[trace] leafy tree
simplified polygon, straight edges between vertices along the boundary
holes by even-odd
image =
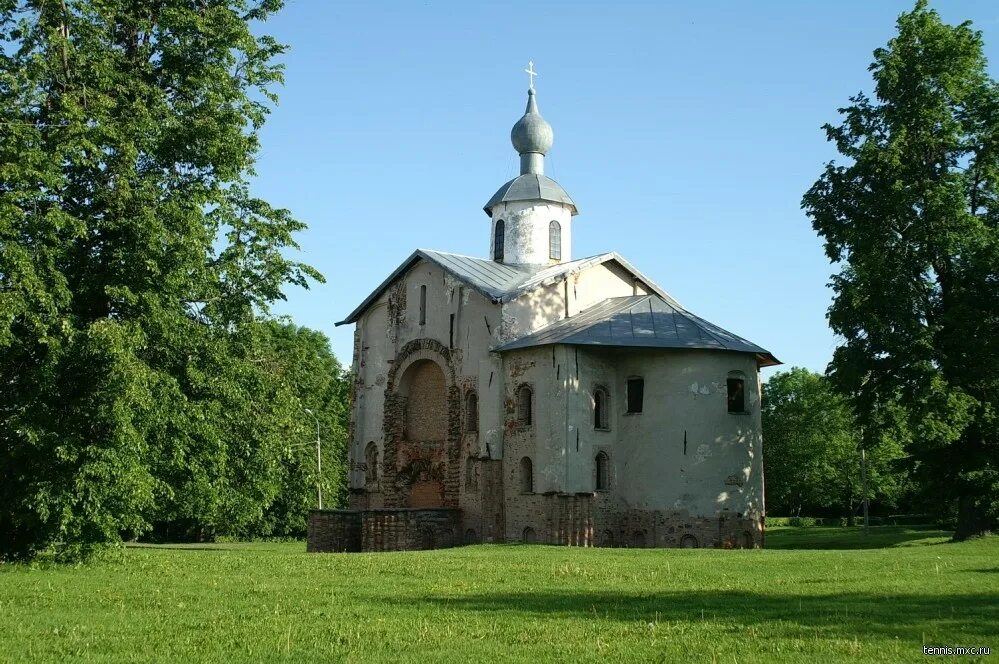
[[[802,368],[793,368],[789,371],[774,374],[764,385],[763,403],[764,455],[767,510],[772,513],[794,515],[836,512],[852,518],[863,499],[861,470],[860,431],[847,401],[825,377]],[[894,469],[895,461],[903,455],[900,445],[893,439],[885,439],[867,449],[868,496],[870,500],[892,504],[904,486],[904,479]]]
[[[263,367],[280,392],[298,409],[298,425],[288,432],[282,452],[282,484],[276,499],[265,512],[260,523],[250,535],[305,535],[308,511],[317,505],[317,481],[322,483],[324,508],[343,505],[346,499],[347,454],[350,390],[351,381],[329,349],[328,339],[321,333],[287,323],[268,321],[261,324],[258,329],[259,345],[267,360]],[[322,475],[318,475],[315,441],[317,423],[321,439]],[[302,415],[306,408],[316,415],[316,420]]]
[[[909,448],[920,483],[943,504],[958,502],[957,540],[988,531],[999,513],[999,426],[997,411],[999,380],[999,88],[987,75],[981,35],[967,23],[949,26],[922,0],[898,19],[898,35],[873,54],[874,99],[859,93],[842,112],[844,123],[824,129],[846,160],[844,166],[831,161],[801,203],[825,244],[826,254],[840,269],[831,282],[836,296],[829,312],[830,326],[844,339],[830,364],[831,377],[851,395],[859,419],[876,436],[890,413],[902,413],[912,437]]]
[[[147,531],[156,519],[177,519],[240,530],[259,523],[281,489],[290,428],[302,418],[289,399],[266,401],[279,391],[259,365],[258,321],[285,286],[322,278],[315,270],[286,256],[303,224],[248,192],[259,135],[282,70],[274,61],[284,47],[250,29],[280,7],[280,0],[58,0],[0,0],[0,543],[0,557],[26,557],[54,548],[61,556],[84,554],[95,546]]]

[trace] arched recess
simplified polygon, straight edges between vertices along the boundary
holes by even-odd
[[[398,355],[389,372],[386,390],[384,421],[385,440],[383,454],[382,473],[386,507],[457,507],[460,476],[461,397],[449,351],[441,343],[428,339],[418,339],[405,345]]]

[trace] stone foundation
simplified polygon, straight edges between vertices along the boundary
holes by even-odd
[[[538,542],[558,545],[633,548],[762,548],[764,543],[762,522],[747,515],[723,511],[711,516],[694,516],[685,511],[628,509],[610,494],[598,492],[573,494],[557,493],[535,494],[515,494],[508,497],[507,513],[509,517],[506,541],[511,542]]]
[[[521,503],[533,505],[533,510],[520,510],[505,541],[589,547],[660,548],[762,548],[764,544],[762,522],[744,515],[724,512],[712,517],[692,516],[683,511],[627,510],[614,509],[602,494],[553,494],[518,495]],[[447,508],[388,508],[384,509],[315,510],[310,513],[307,548],[308,552],[359,552],[420,550],[446,548],[485,541],[502,541],[493,534],[500,530],[501,512],[465,519],[462,510]]]
[[[348,510],[314,510],[310,512],[307,546],[307,552],[356,552],[422,550],[454,547],[462,543],[462,510],[444,508],[422,509],[397,508],[393,509]]]

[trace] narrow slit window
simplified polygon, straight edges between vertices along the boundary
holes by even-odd
[[[520,462],[520,475],[521,493],[531,493],[534,491],[533,468],[533,464],[531,458],[524,456]]]
[[[494,234],[494,238],[493,257],[494,261],[500,262],[504,261],[505,232],[505,221],[501,219],[496,222]]]
[[[427,289],[426,285],[421,285],[420,288],[419,317],[419,325],[426,325],[427,294]]]
[[[454,348],[454,336],[455,318],[455,314],[450,314],[449,325],[449,348],[452,349]]]
[[[597,387],[594,392],[593,403],[594,429],[605,430],[609,429],[609,413],[608,392],[602,387]]]
[[[533,419],[532,404],[533,396],[531,388],[525,385],[519,388],[517,397],[518,407],[518,420],[521,425],[528,426],[532,424]]]
[[[601,451],[595,456],[596,488],[598,491],[609,490],[609,457],[606,452]]]
[[[727,401],[729,413],[745,413],[745,379],[739,375],[730,375],[727,380]]]
[[[627,413],[641,413],[643,409],[644,393],[644,379],[637,377],[627,379]]]
[[[550,222],[549,230],[550,250],[550,259],[555,260],[561,260],[562,253],[561,250],[561,228],[559,223],[554,220]]]

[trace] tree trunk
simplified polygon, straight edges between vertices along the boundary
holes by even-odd
[[[958,511],[957,526],[953,537],[954,541],[962,541],[972,538],[986,535],[991,532],[991,521],[983,508],[976,501],[974,496],[968,495],[961,495],[958,500]]]

